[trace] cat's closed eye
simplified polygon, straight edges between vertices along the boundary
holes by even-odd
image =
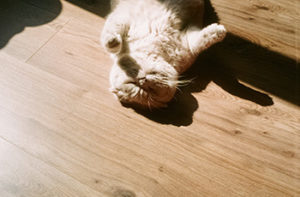
[[[147,74],[154,75],[155,75],[159,73],[158,71],[151,71]]]

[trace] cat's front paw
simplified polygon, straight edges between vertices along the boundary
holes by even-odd
[[[113,34],[115,35],[111,35],[105,36],[102,40],[102,42],[107,51],[111,53],[116,53],[114,54],[120,53],[120,52],[122,48],[122,39],[120,35],[118,34]]]

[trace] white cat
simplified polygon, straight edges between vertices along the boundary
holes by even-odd
[[[110,75],[111,90],[121,102],[128,103],[135,103],[150,108],[164,107],[173,98],[177,88],[182,83],[179,79],[179,76],[190,67],[200,52],[206,49],[212,45],[224,39],[226,32],[224,25],[212,24],[204,28],[198,26],[202,20],[204,4],[204,0],[119,0],[119,2],[114,10],[107,18],[101,37],[101,41],[106,50],[110,53],[114,61]]]

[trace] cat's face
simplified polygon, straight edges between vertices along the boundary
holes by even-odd
[[[173,97],[176,91],[178,80],[177,81],[178,76],[176,71],[173,67],[163,60],[154,59],[149,57],[145,57],[141,54],[124,54],[117,58],[112,68],[110,75],[111,90],[117,97],[121,102],[126,103],[134,103],[147,108],[153,108],[164,107]]]

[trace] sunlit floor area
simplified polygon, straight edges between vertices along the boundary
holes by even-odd
[[[298,62],[300,56],[299,11],[299,2],[286,0],[246,1],[213,0],[208,6],[211,13],[206,20],[216,20],[225,25],[229,32],[225,40],[200,55],[194,66],[185,76],[194,80],[188,86],[182,87],[167,109],[148,111],[137,110],[121,105],[109,91],[109,73],[112,61],[99,42],[99,37],[110,7],[109,1],[66,0],[1,0],[0,5],[0,197],[7,197],[155,197],[183,197],[240,196],[267,197],[300,196],[300,74]]]

